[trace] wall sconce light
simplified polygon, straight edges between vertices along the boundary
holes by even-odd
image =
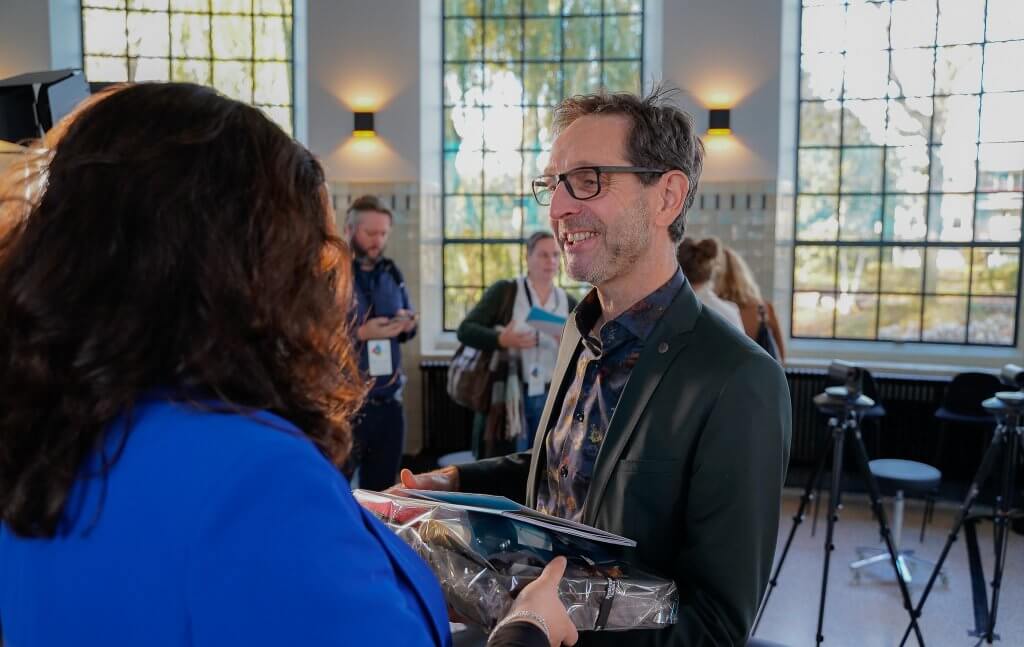
[[[353,136],[360,138],[369,138],[375,136],[374,116],[374,112],[354,112],[354,121]]]
[[[730,119],[730,109],[711,109],[709,112],[709,124],[707,133],[710,135],[726,135],[731,134]]]

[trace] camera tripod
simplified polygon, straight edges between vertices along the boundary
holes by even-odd
[[[976,646],[986,642],[991,644],[1000,637],[995,632],[1000,591],[1005,565],[1011,519],[1024,516],[1024,511],[1012,509],[1017,463],[1022,458],[1024,431],[1024,391],[1001,392],[983,402],[983,407],[995,415],[998,423],[991,443],[984,455],[939,558],[914,611],[914,618],[919,617],[940,570],[960,530],[965,524],[973,585],[975,613],[975,630],[967,634],[979,638]],[[991,607],[987,605],[984,579],[981,569],[974,526],[979,519],[993,519],[994,530],[995,558]],[[1002,457],[1001,493],[996,499],[995,511],[991,514],[970,515],[970,511],[996,462]],[[911,630],[908,626],[900,645],[905,645]]]
[[[863,412],[874,406],[874,401],[845,387],[830,387],[814,398],[815,405],[824,413],[829,415],[828,430],[832,440],[831,446],[824,447],[819,457],[814,471],[807,483],[781,556],[769,581],[769,587],[756,616],[752,633],[756,631],[774,589],[798,527],[804,519],[808,503],[815,498],[814,489],[822,474],[829,455],[833,455],[822,581],[817,622],[816,645],[824,642],[823,625],[830,560],[834,547],[833,541],[835,525],[841,505],[841,482],[844,446],[848,432],[852,437],[857,461],[867,484],[873,512],[878,520],[880,533],[885,542],[901,593],[904,606],[911,618],[908,633],[913,629],[921,646],[924,642],[906,582],[900,577],[897,552],[881,501],[878,485],[870,471],[868,457],[862,437],[859,422]]]

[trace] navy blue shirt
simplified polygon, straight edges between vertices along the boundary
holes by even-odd
[[[402,276],[394,262],[390,258],[381,257],[370,270],[363,270],[358,260],[353,260],[353,267],[355,302],[355,324],[353,330],[368,319],[376,317],[393,317],[401,308],[413,313],[413,308]],[[392,375],[376,377],[368,397],[378,399],[390,398],[396,394],[404,383],[405,379],[401,369],[400,344],[412,339],[415,335],[415,328],[412,332],[403,334],[391,339]],[[369,365],[366,343],[355,340],[360,352],[360,369],[368,375]]]
[[[612,417],[633,368],[636,364],[647,338],[673,301],[684,283],[682,272],[678,270],[670,280],[611,321],[605,323],[595,338],[593,328],[603,312],[595,290],[591,290],[575,311],[575,324],[581,335],[583,346],[577,358],[573,380],[565,395],[559,417],[545,441],[546,462],[544,476],[539,482],[537,505],[539,511],[570,520],[581,521],[583,505],[591,483],[595,461]]]

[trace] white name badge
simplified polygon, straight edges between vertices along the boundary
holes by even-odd
[[[381,376],[390,376],[393,372],[393,365],[391,351],[391,344],[389,339],[376,339],[367,341],[367,349],[369,362],[369,375],[374,377]]]
[[[533,397],[545,394],[544,393],[544,381],[541,375],[539,366],[534,365],[529,368],[527,379],[527,397]]]

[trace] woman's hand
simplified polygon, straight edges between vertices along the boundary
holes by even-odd
[[[559,583],[565,571],[567,563],[565,557],[556,557],[545,568],[540,577],[525,587],[514,602],[509,615],[522,611],[529,612],[541,616],[547,624],[551,647],[557,647],[561,645],[574,645],[578,639],[578,632],[558,595]],[[514,622],[530,622],[540,627],[541,624],[525,616],[516,618]]]
[[[511,324],[501,329],[498,340],[499,345],[503,348],[510,349],[518,349],[531,348],[537,346],[538,336],[536,331],[531,328],[523,330],[519,329],[515,324]]]

